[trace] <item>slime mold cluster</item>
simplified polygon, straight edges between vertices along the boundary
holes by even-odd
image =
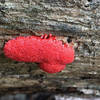
[[[46,72],[51,73],[55,73],[59,72],[65,68],[66,64],[72,63],[74,59],[74,51],[73,47],[68,44],[69,43],[64,43],[60,40],[58,40],[57,41],[56,36],[52,36],[52,34],[47,35],[46,33],[45,35],[39,36],[26,36],[28,37],[20,36],[18,37],[8,41],[5,45],[4,48],[4,52],[7,57],[17,61],[28,62],[35,62],[39,63],[41,69],[45,71]]]

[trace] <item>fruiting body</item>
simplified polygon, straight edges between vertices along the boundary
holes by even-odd
[[[54,73],[59,72],[64,69],[66,64],[73,62],[74,58],[74,51],[73,47],[68,45],[68,43],[64,43],[63,45],[62,41],[56,39],[56,37],[51,35],[51,33],[48,38],[48,35],[43,35],[40,37],[36,36],[32,36],[22,37],[21,36],[14,39],[10,40],[5,44],[4,51],[5,55],[10,58],[17,61],[30,62],[36,62],[40,63],[40,68],[49,73]]]

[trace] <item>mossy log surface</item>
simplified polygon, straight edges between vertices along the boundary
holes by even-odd
[[[0,90],[7,88],[31,87],[36,88],[34,91],[48,90],[61,91],[66,90],[67,87],[88,88],[100,89],[100,4],[99,0],[0,0]],[[3,49],[5,42],[17,36],[23,36],[34,35],[36,32],[51,33],[54,35],[73,38],[74,41],[76,46],[75,51],[75,60],[73,63],[66,66],[66,69],[59,73],[55,74],[49,74],[44,72],[39,69],[38,65],[31,63],[17,62],[9,59],[5,57],[3,53]]]

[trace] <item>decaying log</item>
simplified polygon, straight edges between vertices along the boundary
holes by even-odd
[[[100,1],[98,0],[0,0],[0,88],[11,87],[23,87],[27,86],[38,87],[36,91],[45,89],[49,90],[54,89],[62,90],[67,87],[76,87],[91,88],[100,89],[100,80],[100,34]],[[44,33],[52,33],[53,35],[72,38],[74,42],[76,47],[75,50],[76,54],[75,55],[75,61],[71,64],[67,65],[66,69],[59,73],[55,74],[48,74],[42,71],[37,67],[38,65],[30,63],[26,63],[13,61],[5,57],[3,53],[3,47],[6,41],[15,37],[20,36],[34,35],[38,35],[39,32]]]

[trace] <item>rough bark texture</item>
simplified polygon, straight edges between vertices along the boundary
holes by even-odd
[[[66,90],[67,87],[91,88],[100,89],[100,34],[100,4],[99,0],[45,0],[0,0],[0,88],[9,87],[23,87],[27,86],[38,87],[37,90],[52,90],[50,89],[59,90]],[[3,54],[3,47],[5,42],[17,36],[20,36],[33,35],[37,32],[43,32],[50,33],[50,32],[55,35],[74,38],[73,39],[74,41],[76,46],[75,51],[76,52],[75,57],[75,61],[71,64],[67,65],[66,69],[59,73],[55,74],[48,74],[44,72],[39,69],[38,68],[36,64],[19,62],[13,61],[9,59],[6,58]]]

